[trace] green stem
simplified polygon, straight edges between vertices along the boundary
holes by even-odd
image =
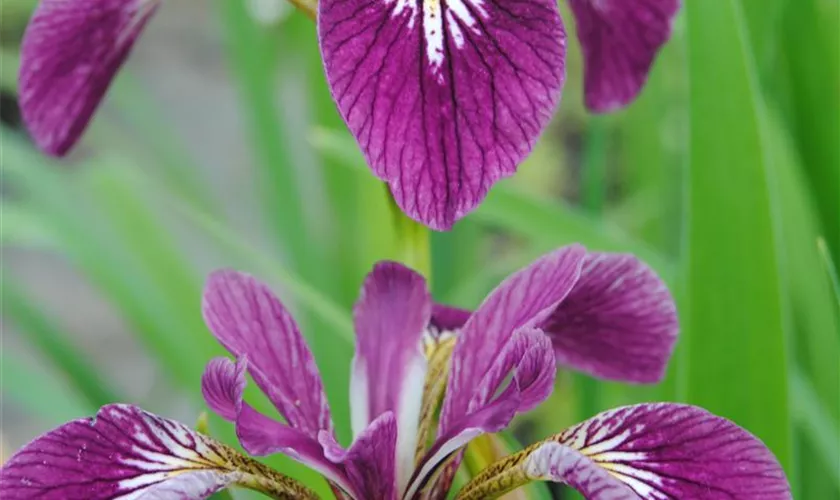
[[[429,282],[431,279],[431,259],[429,230],[423,225],[406,216],[398,206],[386,185],[385,187],[386,195],[392,210],[395,232],[394,253],[396,260],[410,267],[423,275]]]

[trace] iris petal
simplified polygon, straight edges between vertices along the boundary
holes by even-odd
[[[559,99],[564,78],[565,34],[555,0],[500,1],[496,0],[324,0],[319,2],[318,31],[327,79],[340,112],[359,143],[374,173],[388,184],[397,203],[407,215],[435,229],[447,229],[479,203],[497,180],[512,175],[549,121]]]
[[[452,364],[441,416],[441,428],[444,433],[452,421],[467,414],[470,403],[479,388],[478,384],[518,329],[525,326],[543,322],[547,316],[570,292],[580,276],[581,266],[586,253],[584,247],[572,245],[546,255],[527,267],[509,277],[490,294],[466,323],[460,333],[452,357]],[[482,387],[486,392],[483,401],[496,389],[488,385]]]
[[[580,279],[573,289],[542,326],[553,341],[558,363],[599,377],[623,381],[650,383],[659,381],[662,377],[676,341],[679,327],[675,302],[664,283],[651,269],[632,255],[589,253],[584,260]]]
[[[224,270],[211,273],[205,288],[202,305],[205,322],[222,345],[236,357],[247,356],[249,372],[258,386],[274,404],[289,424],[313,439],[317,439],[318,432],[322,430],[332,431],[330,412],[322,381],[313,357],[293,318],[267,286],[247,274]]]
[[[427,368],[422,339],[431,314],[432,302],[426,283],[421,275],[396,262],[379,262],[363,283],[362,291],[354,309],[355,330],[357,337],[356,352],[353,362],[351,386],[354,434],[359,434],[375,418],[388,411],[393,412],[397,420],[398,432],[398,469],[402,487],[407,480],[413,466],[422,401],[423,385]]]
[[[234,363],[226,358],[217,358],[209,361],[202,378],[202,391],[208,406],[225,419],[235,422],[236,432],[242,446],[251,455],[262,456],[280,453],[288,456],[320,473],[331,482],[346,491],[353,491],[345,472],[325,457],[324,451],[318,441],[298,430],[265,416],[243,401],[243,396],[247,381],[245,376],[246,360],[241,359]]]
[[[165,500],[203,499],[233,483],[268,493],[278,498],[295,499],[317,499],[316,495],[304,486],[177,422],[159,417],[129,405],[109,405],[102,408],[94,418],[72,421],[34,440],[12,456],[0,471],[0,489],[4,500],[39,498],[50,500],[81,498],[89,500],[152,498]]]
[[[35,142],[43,151],[56,156],[63,156],[78,140],[104,96],[113,78],[128,56],[136,40],[158,5],[158,0],[42,0],[35,11],[22,40],[19,82],[20,94],[19,99],[22,115]]]
[[[777,460],[761,441],[733,423],[697,407],[677,404],[659,403],[623,407],[608,411],[490,466],[465,486],[456,498],[466,500],[494,497],[534,480],[543,480],[568,483],[589,498],[634,499],[701,498],[712,500],[787,500],[792,498],[789,485]]]
[[[627,105],[640,93],[656,55],[663,44],[670,38],[672,21],[679,8],[680,0],[569,0],[577,22],[577,32],[584,58],[585,99],[588,109],[599,112],[609,112]]]

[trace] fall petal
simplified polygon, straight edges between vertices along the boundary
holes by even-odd
[[[761,441],[733,423],[699,408],[680,404],[658,403],[623,407],[608,411],[490,466],[466,486],[456,498],[463,500],[493,497],[534,480],[564,482],[576,488],[588,498],[638,499],[683,498],[758,500],[787,500],[792,498],[788,482],[777,460]]]
[[[233,483],[289,499],[316,499],[315,494],[302,485],[177,422],[159,417],[133,406],[116,404],[102,407],[95,417],[76,420],[63,425],[37,438],[12,456],[0,471],[0,490],[4,499],[12,500],[33,498],[102,500],[116,498],[203,499]]]
[[[564,78],[565,34],[556,3],[550,0],[503,2],[496,0],[396,0],[356,2],[345,0],[325,0],[319,3],[318,32],[327,79],[339,110],[360,145],[373,172],[388,184],[399,206],[409,216],[434,229],[447,229],[476,206],[497,180],[512,175],[533,146],[556,108]]]
[[[633,101],[642,89],[654,60],[661,46],[670,38],[672,22],[679,8],[680,0],[568,0],[576,19],[578,37],[581,43],[584,59],[585,102],[589,109],[598,112],[608,112],[621,108]]]
[[[559,365],[571,367],[598,377],[630,382],[650,383],[659,381],[662,377],[676,341],[679,327],[675,302],[663,281],[648,267],[632,255],[591,253],[586,256],[579,281],[542,326],[553,342]]]
[[[268,287],[247,274],[224,270],[211,273],[205,288],[202,305],[205,322],[221,344],[237,358],[248,356],[248,370],[255,382],[274,404],[289,424],[315,440],[320,430],[333,430],[328,404],[319,372],[309,349],[292,317]]]
[[[159,0],[42,0],[35,11],[22,40],[19,80],[21,113],[37,146],[51,155],[63,156],[78,140],[104,96],[113,78],[128,56],[134,43],[157,7]]]

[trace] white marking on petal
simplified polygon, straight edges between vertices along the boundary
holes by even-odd
[[[354,439],[367,427],[370,422],[369,407],[368,379],[365,367],[365,363],[354,357],[351,372],[350,393],[351,427]]]
[[[424,34],[426,42],[426,53],[429,63],[432,72],[437,75],[439,83],[443,83],[443,75],[438,71],[444,59],[443,34],[443,21],[441,9],[441,0],[423,0],[423,18]]]
[[[418,427],[422,405],[423,393],[427,369],[427,364],[423,353],[419,353],[412,361],[411,365],[406,369],[404,382],[401,389],[397,419],[397,465],[398,491],[402,491],[407,485],[414,468],[414,456],[417,445]]]

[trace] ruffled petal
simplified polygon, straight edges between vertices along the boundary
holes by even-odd
[[[177,422],[148,413],[134,406],[116,404],[102,407],[95,418],[77,419],[39,437],[12,456],[0,471],[0,489],[4,500],[39,498],[50,500],[77,498],[92,500],[120,498],[152,498],[165,500],[202,499],[228,486],[235,484],[287,499],[317,499],[316,495],[304,486]]]
[[[585,100],[588,109],[598,112],[610,112],[625,106],[634,100],[644,85],[653,62],[661,46],[670,38],[672,23],[680,4],[679,0],[569,0],[577,25],[577,32],[584,58]]]
[[[580,279],[572,290],[542,326],[553,342],[558,362],[562,366],[568,366],[598,377],[630,382],[651,383],[659,381],[663,375],[677,338],[679,327],[675,302],[664,283],[651,269],[632,255],[589,253],[584,261]]]
[[[489,391],[481,397],[484,402],[493,389],[491,384],[478,386],[518,328],[542,323],[572,289],[578,280],[586,251],[580,245],[573,245],[548,254],[529,266],[509,277],[493,291],[470,317],[460,332],[452,357],[452,365],[440,420],[441,432],[445,432],[450,424],[466,414],[474,397],[483,391]]]
[[[19,101],[23,118],[37,146],[51,155],[62,156],[77,142],[106,92],[113,78],[128,56],[134,43],[157,7],[159,0],[42,0],[36,9],[22,40],[19,82]]]
[[[234,363],[226,358],[216,358],[207,365],[202,380],[202,391],[208,406],[225,419],[235,422],[236,433],[243,448],[251,455],[262,456],[281,453],[317,471],[330,481],[346,491],[352,492],[352,488],[343,470],[325,457],[323,449],[318,441],[298,430],[283,424],[262,414],[242,400],[247,381],[245,375],[246,361],[241,359]]]
[[[760,440],[733,423],[697,407],[677,404],[658,403],[624,407],[608,411],[490,466],[464,487],[456,498],[460,500],[470,500],[494,497],[534,480],[564,482],[577,489],[587,498],[606,498],[624,500],[674,498],[701,498],[711,500],[787,500],[792,498],[790,488],[781,466]]]
[[[388,184],[398,205],[408,216],[438,230],[448,229],[459,219],[476,207],[497,180],[511,175],[526,156],[549,121],[558,102],[565,74],[565,34],[556,1],[501,2],[497,0],[388,0],[362,3],[343,0],[319,1],[318,26],[319,38],[327,79],[340,112],[361,147],[374,173]]]
[[[367,277],[354,310],[354,316],[357,341],[351,376],[351,403],[354,434],[359,435],[372,420],[386,412],[394,412],[398,429],[398,467],[401,485],[406,482],[413,465],[427,364],[423,349],[423,335],[429,322],[432,304],[424,277],[396,262],[379,262]]]
[[[292,317],[268,287],[247,274],[224,270],[215,272],[209,277],[203,296],[203,314],[206,323],[221,344],[237,358],[248,356],[248,370],[255,382],[273,403],[289,424],[315,440],[320,430],[333,430],[330,412],[322,381],[313,357]]]
[[[348,450],[344,450],[329,433],[322,432],[319,437],[327,458],[344,467],[360,499],[397,500],[396,466],[397,422],[393,413],[386,412],[375,419],[356,439]]]

